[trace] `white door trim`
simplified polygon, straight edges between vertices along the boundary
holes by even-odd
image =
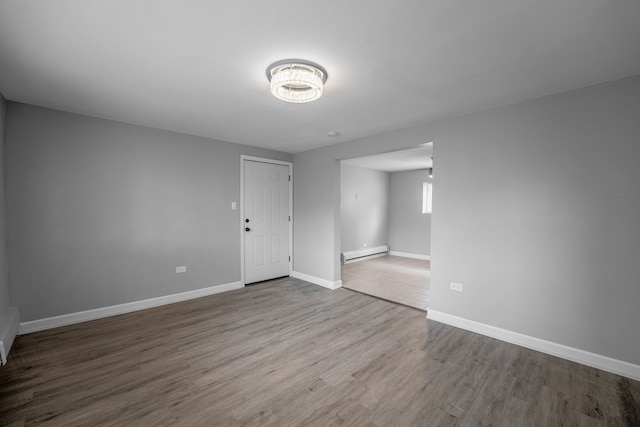
[[[291,275],[293,262],[293,162],[270,159],[245,155],[241,155],[240,182],[240,228],[239,226],[241,245],[240,243],[241,275],[241,285],[245,287],[245,244],[244,231],[245,225],[244,221],[245,217],[244,210],[244,169],[245,161],[253,161],[272,164],[283,165],[288,167],[290,179],[289,182],[289,208],[288,206],[290,220],[289,223],[289,252],[290,256],[289,263],[289,275]]]

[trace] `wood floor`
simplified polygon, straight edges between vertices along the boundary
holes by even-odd
[[[426,311],[429,305],[430,271],[430,261],[394,256],[385,256],[342,265],[341,276],[343,287],[377,297]]]
[[[215,426],[319,426],[342,425],[365,426],[639,426],[640,383],[425,319],[424,312],[344,289],[332,291],[294,279],[286,278],[200,299],[17,337],[6,366],[0,368],[0,425],[5,426]]]

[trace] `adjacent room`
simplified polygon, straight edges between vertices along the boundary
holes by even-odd
[[[291,0],[265,2],[213,1],[0,0],[0,426],[245,426],[461,426],[484,425],[549,426],[640,426],[640,285],[640,24],[640,2],[627,0],[409,1],[353,0],[306,4]],[[393,155],[418,164],[389,167]]]
[[[414,148],[341,161],[341,273],[342,285],[346,288],[426,311],[429,303],[430,256],[433,166],[433,142]]]

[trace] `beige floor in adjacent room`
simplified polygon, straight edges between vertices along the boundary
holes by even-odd
[[[341,276],[343,287],[373,296],[426,311],[429,305],[430,271],[430,261],[394,256],[385,256],[383,257],[350,263],[342,266]]]

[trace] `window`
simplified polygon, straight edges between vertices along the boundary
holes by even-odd
[[[428,182],[423,182],[423,186],[422,209],[422,214],[432,214],[432,183]]]

